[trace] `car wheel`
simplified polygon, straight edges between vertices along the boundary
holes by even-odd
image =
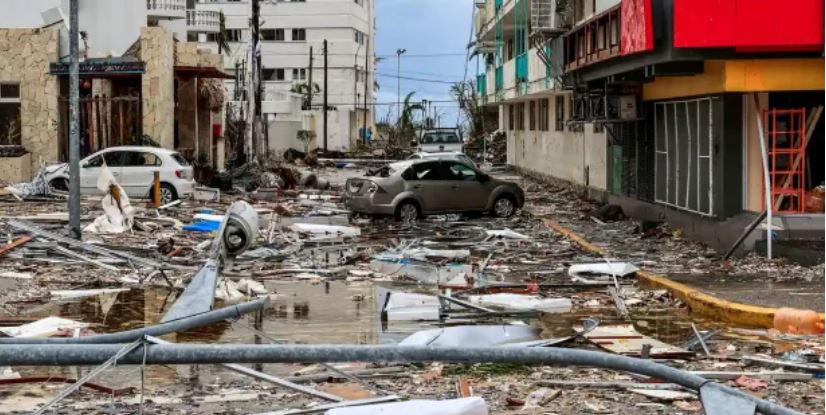
[[[409,201],[405,201],[400,204],[396,209],[395,214],[395,219],[402,222],[407,223],[415,222],[420,216],[420,212],[419,207],[415,202]]]
[[[65,178],[58,178],[51,180],[49,183],[49,187],[52,189],[60,191],[68,191],[68,180]]]
[[[501,218],[506,218],[510,217],[515,213],[516,209],[515,203],[513,201],[512,197],[505,195],[506,196],[501,196],[494,201],[493,212],[494,216]]]
[[[175,189],[172,185],[166,183],[162,183],[160,187],[160,193],[161,199],[160,204],[165,205],[174,201],[178,199],[177,193]]]

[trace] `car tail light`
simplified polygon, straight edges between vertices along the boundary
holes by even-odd
[[[182,179],[186,178],[185,177],[185,171],[183,170],[176,170],[175,173],[177,178]]]

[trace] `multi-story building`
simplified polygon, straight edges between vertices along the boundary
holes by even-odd
[[[824,25],[822,0],[802,0],[780,5],[776,2],[748,0],[477,0],[477,48],[485,59],[486,71],[477,78],[483,102],[499,107],[500,129],[508,133],[508,163],[524,170],[584,186],[611,203],[622,205],[626,213],[641,219],[665,220],[685,230],[687,235],[724,251],[754,218],[772,204],[776,215],[774,234],[781,239],[810,238],[823,240],[824,215],[809,203],[811,191],[823,183]],[[749,248],[766,235],[766,230],[754,232],[745,245]],[[764,176],[772,186],[766,203]]]
[[[279,152],[289,148],[302,149],[303,144],[295,138],[298,131],[304,129],[315,131],[317,136],[315,146],[323,147],[323,127],[322,96],[324,89],[324,41],[327,40],[328,94],[328,126],[327,149],[338,151],[349,150],[367,129],[373,129],[375,24],[373,10],[375,0],[281,0],[283,1],[260,1],[261,41],[260,50],[264,91],[262,110],[268,121],[268,144],[270,149]],[[198,11],[223,12],[231,51],[225,54],[225,68],[230,71],[242,68],[249,59],[250,22],[252,10],[251,0],[200,0],[192,5]],[[311,84],[319,86],[313,97],[311,107],[302,109],[303,97],[295,92],[299,84]],[[214,35],[202,34],[196,38],[201,44],[217,50]]]
[[[80,115],[79,126],[82,156],[112,146],[154,142],[163,147],[177,150],[205,169],[222,169],[224,165],[224,145],[221,129],[226,96],[222,80],[233,76],[222,71],[223,57],[198,48],[198,43],[186,42],[187,38],[219,30],[219,13],[188,8],[186,0],[83,0],[78,3],[81,60],[80,69]],[[8,5],[0,15],[0,167],[0,180],[10,182],[30,180],[41,164],[68,160],[68,110],[69,0],[32,0]]]

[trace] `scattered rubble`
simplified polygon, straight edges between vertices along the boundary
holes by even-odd
[[[173,343],[330,343],[423,345],[438,347],[559,347],[641,357],[730,385],[803,412],[822,412],[823,337],[802,331],[793,334],[731,327],[692,318],[685,306],[666,292],[643,290],[630,276],[641,268],[668,275],[760,275],[755,281],[823,281],[823,271],[752,257],[727,262],[663,224],[644,228],[607,209],[603,214],[573,191],[523,180],[531,210],[505,220],[444,214],[407,225],[382,218],[351,217],[339,201],[345,178],[364,174],[364,168],[334,168],[321,158],[309,175],[285,166],[284,172],[249,168],[225,175],[233,184],[200,189],[198,197],[158,209],[134,200],[121,221],[108,203],[101,214],[100,198],[83,198],[83,223],[122,224],[121,232],[85,232],[83,242],[61,239],[67,220],[64,200],[52,194],[36,204],[1,195],[0,229],[9,247],[0,250],[0,332],[8,336],[63,336],[68,339],[125,332],[179,320],[182,316],[216,310],[257,299],[270,303],[262,312],[178,333]],[[488,363],[467,364],[391,365],[372,363],[346,366],[279,364],[260,369],[239,365],[146,366],[144,389],[127,390],[113,402],[118,411],[161,413],[284,413],[304,409],[331,414],[426,413],[477,415],[515,410],[563,413],[697,413],[702,410],[697,393],[659,379],[596,368]],[[608,262],[583,252],[572,242],[548,230],[537,218],[547,216],[566,223],[612,253]],[[78,390],[54,406],[63,412],[106,413],[112,399],[94,390]],[[115,366],[96,377],[95,382],[113,390],[141,385],[140,367]],[[24,383],[7,384],[0,380],[0,390],[17,395],[29,412],[48,401],[67,385],[50,386],[32,396]],[[22,379],[61,378],[71,382],[82,376],[70,368],[14,367]],[[241,199],[256,216],[254,233],[237,222],[225,234],[226,216]],[[215,255],[216,237],[225,235],[226,246],[238,247],[230,260]]]

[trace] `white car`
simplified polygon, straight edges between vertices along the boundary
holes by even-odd
[[[464,150],[464,143],[457,129],[453,128],[439,128],[435,129],[429,129],[422,131],[419,141],[418,150],[420,152],[434,153],[445,152],[458,152],[462,153]]]
[[[465,154],[460,152],[435,152],[431,153],[425,152],[420,152],[410,156],[408,159],[411,160],[417,160],[421,159],[430,160],[453,160],[463,162],[471,167],[478,168],[471,158]]]
[[[160,172],[161,192],[161,203],[165,204],[192,194],[195,184],[193,177],[193,169],[180,154],[172,150],[154,147],[138,146],[109,147],[80,160],[80,186],[82,195],[93,195],[101,193],[97,187],[98,176],[104,163],[130,198],[148,198],[154,181],[154,172]],[[53,189],[68,190],[69,174],[69,167],[67,163],[47,167],[45,180]]]

